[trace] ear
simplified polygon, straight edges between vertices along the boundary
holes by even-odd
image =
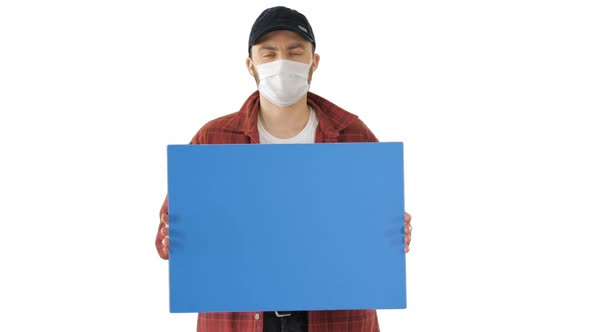
[[[320,55],[315,53],[314,52],[312,63],[312,70],[314,73],[319,64],[320,59]]]
[[[252,57],[247,57],[246,60],[246,65],[248,70],[250,74],[250,75],[255,76],[254,73],[255,73],[254,68],[254,64],[251,58]]]

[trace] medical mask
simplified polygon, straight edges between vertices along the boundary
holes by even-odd
[[[261,94],[273,104],[282,107],[290,106],[298,102],[306,94],[309,89],[308,77],[311,64],[307,64],[288,60],[277,60],[272,62],[256,65],[259,79],[258,89]]]

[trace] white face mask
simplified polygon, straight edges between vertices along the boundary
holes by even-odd
[[[256,65],[259,78],[258,91],[273,104],[282,107],[290,106],[298,102],[306,94],[309,89],[308,76],[311,63],[307,64],[288,60],[277,60],[272,62]]]

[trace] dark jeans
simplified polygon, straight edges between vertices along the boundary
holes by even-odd
[[[263,332],[308,332],[308,315],[307,311],[301,311],[279,312],[279,314],[285,314],[289,313],[292,315],[285,317],[277,317],[274,311],[272,312],[264,312],[263,321]]]

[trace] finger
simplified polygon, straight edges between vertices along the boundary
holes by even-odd
[[[161,216],[161,222],[167,225],[168,225],[169,221],[168,214],[166,213],[162,213]]]
[[[409,213],[405,212],[404,213],[404,222],[406,223],[410,223],[412,219],[411,215]]]
[[[169,246],[169,237],[167,236],[163,238],[161,242],[163,247],[167,249]]]
[[[404,233],[407,234],[411,234],[412,230],[412,228],[411,224],[406,224],[404,227]]]
[[[168,247],[164,247],[163,249],[162,247],[162,255],[163,253],[162,258],[165,259],[169,259],[169,251]]]
[[[407,234],[406,234],[404,238],[406,246],[407,245],[409,245],[411,241],[411,235]]]
[[[407,245],[405,245],[404,250],[405,253],[408,253],[409,251],[409,246]]]
[[[167,224],[164,225],[164,226],[160,228],[160,234],[164,236],[165,237],[169,235],[169,228]]]

